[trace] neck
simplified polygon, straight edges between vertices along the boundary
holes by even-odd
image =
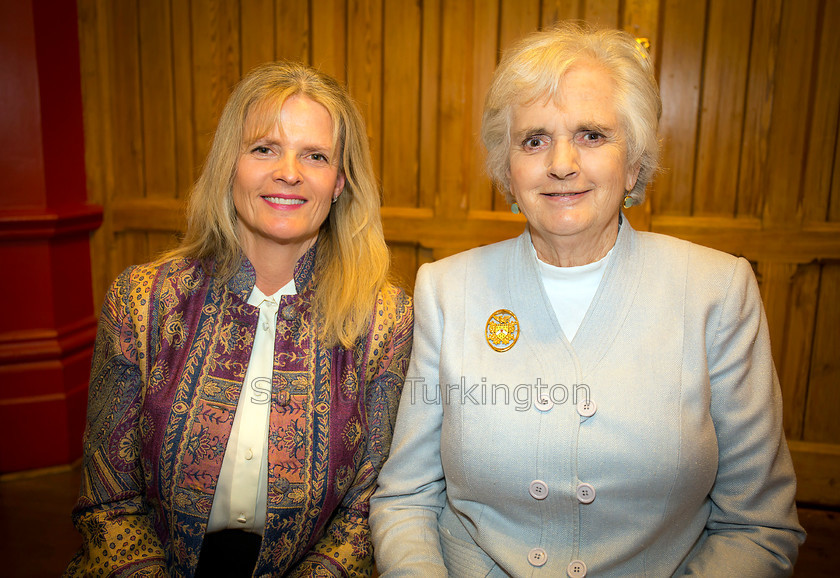
[[[618,220],[616,219],[597,235],[582,239],[579,235],[546,237],[532,230],[531,239],[538,257],[542,262],[559,267],[570,267],[584,265],[595,262],[605,257],[615,244],[618,233]]]
[[[256,276],[256,285],[264,294],[269,296],[275,293],[293,279],[296,264],[300,258],[314,243],[315,238],[302,245],[284,245],[268,240],[258,246],[251,242],[247,247],[244,243],[242,249],[254,268]]]

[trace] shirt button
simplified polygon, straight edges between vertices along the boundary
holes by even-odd
[[[535,480],[530,483],[529,489],[529,493],[533,498],[538,500],[542,500],[546,498],[548,494],[548,490],[547,486],[543,481],[539,480]]]
[[[281,315],[285,321],[290,321],[294,320],[296,313],[295,307],[292,305],[287,305],[281,310]]]
[[[538,395],[534,405],[537,410],[545,412],[551,410],[554,404],[548,393],[543,393]]]
[[[250,460],[254,457],[253,450],[250,448],[246,450],[245,454],[245,458],[246,460]]]
[[[236,521],[243,524],[247,522],[247,521],[246,517],[244,513],[239,513],[241,514],[237,517]]]
[[[545,550],[541,548],[537,547],[530,550],[528,556],[528,560],[530,564],[536,567],[540,567],[544,565],[547,561],[547,554]]]
[[[269,329],[269,323],[267,322],[263,322],[262,327],[264,331],[268,331]]]
[[[576,496],[579,502],[584,504],[588,504],[594,501],[595,497],[595,490],[593,486],[587,483],[579,483],[576,489]]]
[[[596,403],[591,400],[584,399],[577,403],[577,411],[581,416],[586,417],[590,417],[596,413],[597,409]]]
[[[586,566],[584,562],[579,560],[573,560],[567,567],[567,573],[570,578],[581,578],[586,576],[587,570]]]

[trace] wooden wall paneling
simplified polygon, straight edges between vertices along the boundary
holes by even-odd
[[[241,76],[240,63],[240,25],[238,3],[221,0],[192,0],[192,24],[193,94],[194,116],[196,134],[194,158],[201,164],[207,156],[219,116],[232,88]]]
[[[658,51],[659,61],[657,66],[663,109],[660,124],[660,137],[663,145],[662,158],[662,170],[649,190],[649,202],[655,215],[690,215],[692,205],[695,164],[695,152],[699,114],[704,35],[704,24],[706,17],[706,3],[692,0],[666,0],[662,18],[661,46]]]
[[[113,179],[110,142],[111,138],[109,118],[110,102],[109,61],[111,53],[108,42],[110,26],[107,13],[108,5],[101,0],[79,0],[78,5],[81,81],[83,96],[83,116],[85,136],[85,157],[88,201],[103,206],[103,224],[91,237],[91,262],[94,311],[99,313],[105,292],[111,280],[109,264],[109,254],[114,248],[110,241],[111,231],[108,191]]]
[[[430,209],[434,207],[439,183],[438,164],[438,138],[440,130],[440,122],[439,111],[442,61],[441,56],[441,25],[443,13],[440,0],[425,0],[422,4],[421,52],[420,139],[419,174],[419,206]]]
[[[781,333],[771,334],[774,344],[774,357],[781,384],[784,409],[783,419],[785,432],[789,440],[802,439],[807,390],[815,328],[820,269],[819,263],[813,262],[798,267],[791,280],[788,304],[785,313],[787,317]],[[774,343],[779,340],[782,344],[781,350],[777,351]]]
[[[824,2],[818,22],[819,27],[815,89],[808,141],[803,193],[804,223],[823,223],[828,216],[835,151],[840,147],[838,140],[838,114],[840,110],[840,36],[836,32],[840,26],[840,2]]]
[[[118,177],[108,185],[115,199],[143,198],[145,189],[143,169],[145,165],[143,154],[143,138],[138,19],[138,6],[136,0],[127,0],[110,4],[111,29],[107,49],[111,54],[109,76],[112,97],[109,122],[113,129],[114,138],[111,143],[114,167],[119,170]]]
[[[583,0],[585,3],[585,8],[582,15],[586,22],[596,26],[615,27],[620,27],[620,4],[619,0]]]
[[[441,59],[442,63],[439,111],[440,117],[438,149],[439,153],[439,185],[435,206],[435,215],[451,218],[464,218],[468,207],[468,174],[473,146],[472,131],[472,94],[471,89],[473,38],[473,1],[443,0],[441,34]]]
[[[734,216],[736,212],[738,165],[743,124],[744,106],[752,14],[752,4],[745,2],[730,2],[726,0],[712,0],[709,5],[706,34],[701,113],[697,149],[697,169],[694,188],[693,215]]]
[[[650,44],[649,53],[655,63],[657,60],[658,52],[659,22],[660,0],[625,0],[621,28],[636,38],[647,38]]]
[[[659,35],[658,31],[659,25],[659,8],[657,0],[629,0],[624,4],[623,23],[622,28],[636,38],[647,38],[650,44],[648,51],[650,57],[655,63],[658,49],[656,40]],[[651,205],[647,202],[624,211],[632,226],[638,230],[650,230],[652,218],[651,213]]]
[[[789,441],[795,471],[797,475],[797,486],[796,499],[801,503],[834,507],[840,504],[840,498],[837,491],[837,481],[840,477],[840,445],[812,443],[797,441]]]
[[[275,58],[303,62],[309,65],[312,61],[311,56],[312,47],[310,35],[311,31],[309,1],[301,0],[275,0],[275,25],[276,35]]]
[[[147,232],[147,247],[148,255],[147,260],[155,260],[166,252],[174,248],[178,245],[180,238],[179,234],[172,232]]]
[[[471,136],[472,153],[469,159],[469,178],[467,182],[469,199],[469,207],[471,211],[477,210],[508,209],[500,195],[494,195],[495,192],[484,167],[485,151],[481,142],[480,130],[484,102],[491,79],[504,46],[500,39],[511,32],[505,32],[505,4],[510,2],[504,0],[500,3],[492,0],[484,0],[475,4],[473,23],[474,44],[473,61],[471,122],[473,128]],[[510,19],[516,21],[516,26],[522,26],[521,20]],[[524,32],[535,29],[537,23],[530,23],[534,26]],[[531,9],[536,2],[531,1]]]
[[[391,274],[393,282],[404,289],[409,294],[413,294],[413,289],[416,275],[416,271],[419,266],[417,259],[417,245],[414,243],[389,243],[389,247],[391,251]]]
[[[582,5],[580,2],[567,0],[542,0],[541,5],[540,24],[541,28],[547,28],[555,24],[565,20],[578,20],[582,19],[581,9]]]
[[[171,20],[168,0],[145,0],[138,4],[140,75],[140,92],[142,108],[143,170],[146,197],[175,198],[177,193],[176,172],[174,90],[172,62],[173,56]]]
[[[498,0],[499,7],[489,5],[496,5],[496,0],[484,0],[476,3],[481,6],[481,10],[495,11],[498,15],[498,44],[499,50],[504,51],[522,37],[538,28],[540,24],[540,0]],[[496,40],[492,37],[482,38],[478,37],[475,42],[477,46],[483,43],[495,44]]]
[[[767,165],[764,173],[763,188],[766,193],[763,218],[765,226],[787,229],[798,229],[802,216],[801,196],[802,175],[807,127],[803,119],[807,113],[808,101],[807,96],[811,81],[818,0],[803,0],[795,2],[787,0],[783,6],[775,75],[773,103]]]
[[[111,116],[109,120],[113,129],[112,147],[115,179],[109,188],[112,193],[111,202],[145,198],[143,134],[139,45],[138,4],[135,0],[111,4],[112,35],[109,39],[109,48],[112,52],[110,76],[112,87]],[[116,238],[116,250],[111,263],[111,279],[130,264],[146,261],[148,253],[148,242],[143,232],[133,232]]]
[[[346,74],[347,0],[321,0],[312,8],[311,29],[311,64],[320,70],[334,77],[342,83],[346,82]]]
[[[757,272],[761,295],[764,305],[770,333],[772,348],[773,360],[781,359],[781,353],[783,349],[785,330],[792,277],[796,270],[796,265],[791,263],[781,263],[769,261],[762,261],[758,263]]]
[[[752,32],[743,136],[742,135],[738,187],[738,217],[743,218],[761,217],[764,198],[765,174],[768,170],[768,153],[773,107],[773,95],[776,76],[776,62],[783,0],[757,0],[754,5]]]
[[[383,201],[386,206],[417,207],[419,200],[419,177],[421,130],[421,48],[422,8],[417,2],[406,0],[384,3],[384,44],[387,48],[383,55],[383,80],[381,85],[383,116],[381,127],[381,150],[382,160],[381,179],[383,190]]]
[[[114,234],[113,241],[120,249],[115,259],[112,263],[112,271],[111,280],[115,279],[125,268],[132,265],[149,261],[151,255],[149,250],[148,237],[147,233],[142,230],[124,230]]]
[[[820,282],[816,325],[809,380],[809,388],[802,437],[804,441],[840,444],[840,420],[836,419],[840,411],[840,358],[840,333],[837,328],[840,327],[840,264],[835,262],[823,264]]]
[[[241,72],[243,76],[257,65],[275,60],[275,47],[278,41],[276,37],[283,30],[278,28],[275,16],[275,0],[246,0],[240,2],[241,38]]]
[[[198,174],[198,168],[203,159],[196,157],[196,130],[194,118],[192,45],[193,45],[190,2],[175,1],[171,3],[172,35],[173,52],[172,67],[174,98],[176,157],[176,198],[186,199]]]
[[[383,31],[383,0],[349,0],[347,20],[347,84],[351,93],[360,106],[365,119],[368,138],[374,169],[377,175],[382,175],[382,129],[383,55],[382,37]]]
[[[837,141],[835,148],[835,153],[832,172],[832,177],[827,220],[831,223],[835,224],[840,222],[840,126],[838,126]]]

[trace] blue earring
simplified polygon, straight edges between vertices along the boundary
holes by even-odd
[[[635,203],[634,204],[634,200],[629,194],[624,197],[623,208],[627,209],[631,208]]]
[[[518,205],[519,204],[515,202],[511,204],[511,212],[514,214],[520,214],[520,209]]]

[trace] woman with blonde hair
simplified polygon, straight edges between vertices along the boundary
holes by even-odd
[[[645,186],[656,171],[659,149],[656,134],[661,105],[652,64],[646,52],[626,32],[565,26],[530,34],[504,56],[491,83],[481,124],[489,171],[513,209],[527,217],[527,230],[518,238],[479,248],[421,267],[416,279],[414,345],[389,458],[379,477],[370,517],[377,564],[382,576],[454,577],[551,576],[778,576],[790,574],[804,534],[796,519],[794,472],[782,429],[780,389],[773,365],[766,320],[753,272],[747,260],[666,236],[635,231],[620,210],[643,201]]]
[[[189,200],[186,236],[180,246],[157,262],[129,268],[113,283],[103,307],[91,373],[81,495],[73,519],[85,542],[68,569],[68,575],[129,574],[187,576],[344,575],[369,572],[372,562],[368,523],[368,500],[389,448],[393,421],[409,355],[413,320],[410,299],[387,281],[389,258],[379,218],[379,198],[361,116],[344,88],[328,76],[300,64],[281,62],[258,66],[236,86],[221,116],[208,159]]]

